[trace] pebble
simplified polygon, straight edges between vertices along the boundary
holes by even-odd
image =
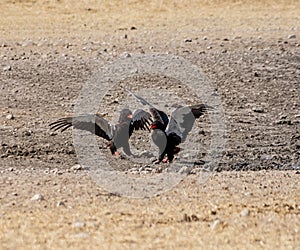
[[[3,66],[3,71],[11,71],[12,69],[13,68],[9,65],[4,67]]]
[[[39,194],[35,194],[31,199],[31,201],[40,201],[44,200],[44,199],[43,195]]]
[[[177,172],[180,174],[187,174],[188,172],[188,167],[184,166]]]
[[[85,169],[79,164],[77,164],[73,166],[69,169],[72,171],[76,171],[83,170]]]
[[[50,170],[49,174],[50,173],[54,175],[61,175],[64,173],[57,168],[53,168],[55,169]]]
[[[274,158],[274,155],[262,154],[260,158],[263,160],[270,160]]]
[[[81,228],[85,226],[85,223],[81,221],[76,221],[78,222],[74,222],[72,225],[73,228]]]
[[[124,59],[125,58],[130,58],[131,56],[131,54],[126,52],[123,54]]]
[[[265,112],[263,108],[261,107],[253,107],[252,110],[253,111],[257,113],[264,113]]]
[[[296,37],[296,35],[294,34],[290,34],[289,36],[288,34],[288,39],[295,39]]]
[[[65,206],[65,203],[62,201],[57,202],[57,206],[56,204],[57,207],[64,206]]]
[[[6,119],[11,120],[15,119],[14,118],[14,115],[12,114],[8,114],[6,117]]]
[[[187,42],[192,42],[192,39],[185,39],[184,42],[189,43]]]
[[[214,230],[219,224],[220,226],[221,221],[218,219],[217,219],[211,223],[210,226],[211,230]]]
[[[30,129],[29,131],[25,131],[24,134],[26,136],[31,136],[32,132]]]
[[[152,172],[153,168],[151,167],[145,167],[145,169],[144,170],[148,172]]]
[[[83,238],[81,239],[89,238],[89,234],[84,232],[81,232],[73,235],[75,236],[73,237],[78,238]]]
[[[240,213],[241,216],[244,217],[248,216],[250,213],[248,209],[243,209]]]
[[[34,44],[31,40],[27,40],[23,42],[22,45],[24,47],[33,46]]]

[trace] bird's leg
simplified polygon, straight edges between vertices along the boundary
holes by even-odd
[[[169,163],[169,160],[167,155],[162,161],[164,163]]]
[[[158,164],[163,161],[166,154],[166,152],[164,149],[162,153],[160,153],[159,158],[153,163]]]
[[[111,154],[116,156],[120,155],[118,151],[117,153],[117,149],[113,141],[112,141],[106,145],[108,146],[106,147],[109,147],[111,152]]]

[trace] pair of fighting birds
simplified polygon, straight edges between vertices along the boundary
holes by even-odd
[[[174,155],[179,152],[179,148],[177,146],[185,141],[188,134],[192,129],[195,119],[203,115],[204,113],[213,108],[205,104],[198,104],[190,106],[179,107],[174,110],[169,118],[166,113],[154,107],[144,99],[128,90],[126,90],[142,104],[148,107],[149,112],[142,109],[138,109],[133,112],[128,109],[123,109],[120,113],[118,123],[114,125],[99,115],[82,115],[75,117],[62,118],[50,124],[50,128],[56,130],[61,129],[62,132],[72,126],[77,129],[89,131],[109,141],[108,146],[113,155],[118,155],[118,149],[123,148],[124,153],[127,155],[133,155],[130,150],[129,139],[135,130],[152,130],[151,136],[154,143],[159,149],[159,156],[155,163],[166,162],[172,162]]]

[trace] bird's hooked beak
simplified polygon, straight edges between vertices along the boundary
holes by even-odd
[[[133,117],[132,113],[131,115],[130,113],[127,117],[130,119],[134,118]]]
[[[157,127],[155,124],[151,124],[150,127],[150,129],[156,129]]]

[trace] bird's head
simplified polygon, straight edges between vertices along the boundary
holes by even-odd
[[[150,129],[154,130],[157,129],[165,130],[165,126],[159,121],[155,120],[157,121],[155,121],[150,125]]]
[[[119,123],[121,123],[125,121],[131,120],[133,116],[132,115],[132,111],[128,109],[123,109],[120,113],[119,119]]]

